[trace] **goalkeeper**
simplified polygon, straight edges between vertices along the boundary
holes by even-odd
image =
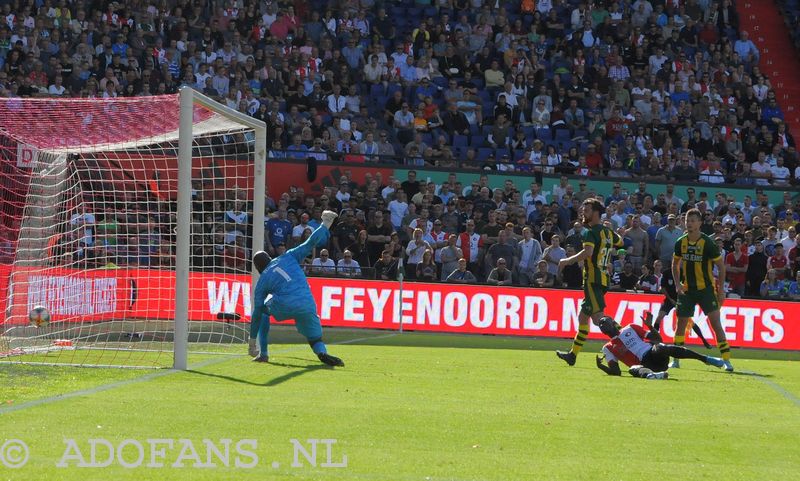
[[[271,259],[265,251],[258,251],[253,258],[253,263],[260,274],[254,293],[254,307],[251,320],[249,352],[255,362],[269,362],[267,347],[270,323],[269,319],[270,315],[279,321],[294,318],[297,331],[306,337],[313,351],[323,363],[332,366],[345,366],[342,360],[327,353],[326,347],[322,340],[322,329],[315,300],[310,290],[301,263],[317,245],[325,243],[330,235],[329,230],[337,216],[336,212],[324,211],[321,216],[322,223],[305,242],[289,250],[275,259]]]

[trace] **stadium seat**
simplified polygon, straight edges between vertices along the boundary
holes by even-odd
[[[482,148],[478,148],[476,158],[479,160],[483,161],[489,158],[489,156],[495,153],[495,150],[491,148],[485,147],[480,147]]]
[[[469,137],[468,137],[464,135],[459,135],[457,134],[453,136],[453,146],[456,147],[467,147],[469,144]]]
[[[556,129],[554,139],[560,141],[564,141],[569,140],[572,138],[571,131],[568,129]]]
[[[539,128],[537,129],[536,130],[536,138],[543,141],[547,141],[552,139],[552,133],[551,129],[547,128]]]

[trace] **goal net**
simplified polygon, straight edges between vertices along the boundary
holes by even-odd
[[[186,349],[209,354],[224,351],[221,345],[246,342],[250,308],[253,246],[263,246],[265,133],[263,123],[224,106],[186,87],[178,95],[111,99],[4,99],[0,104],[0,215],[0,246],[7,246],[0,260],[0,276],[8,276],[0,325],[0,362],[50,363],[95,366],[186,368]],[[45,308],[51,319],[36,323],[29,314],[37,305]]]

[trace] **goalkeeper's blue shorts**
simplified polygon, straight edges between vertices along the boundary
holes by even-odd
[[[310,341],[322,338],[322,330],[321,321],[316,311],[296,312],[286,309],[281,309],[268,301],[266,304],[267,312],[271,314],[276,320],[283,320],[294,319],[296,328],[298,332]],[[316,305],[312,298],[311,303],[316,309]]]

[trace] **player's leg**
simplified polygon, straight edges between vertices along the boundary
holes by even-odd
[[[696,300],[692,293],[688,292],[678,296],[676,310],[677,321],[676,326],[674,340],[674,345],[683,346],[685,343],[685,334],[688,323],[690,319],[694,314],[696,304]],[[670,366],[672,368],[680,368],[680,362],[675,358]]]
[[[670,300],[665,297],[662,303],[658,313],[655,321],[653,324],[654,329],[658,332],[660,331],[660,327],[663,320],[675,306]]]
[[[328,354],[327,347],[322,339],[322,329],[320,319],[316,312],[310,312],[295,316],[295,322],[297,331],[306,338],[313,351],[322,363],[332,366],[344,366],[344,362],[337,357]]]
[[[650,350],[646,353],[642,359],[642,365],[645,367],[650,369],[654,372],[659,372],[666,371],[669,367],[670,355],[664,348],[665,344],[659,343],[652,346]]]
[[[683,346],[685,343],[685,337],[686,327],[689,321],[690,317],[678,317],[677,322],[674,339],[674,345],[679,346]],[[670,364],[670,368],[680,368],[680,363],[678,359],[674,359],[672,363]]]
[[[704,335],[701,328],[695,323],[691,317],[688,322],[687,328],[684,335],[688,338],[690,330],[694,332],[703,343],[706,349],[711,349],[711,344],[707,340]]]
[[[734,369],[730,361],[731,356],[729,343],[727,341],[725,333],[720,320],[720,312],[718,307],[716,310],[707,314],[709,322],[711,325],[717,341],[717,345],[724,363],[725,370],[731,373]]]
[[[260,323],[257,338],[258,353],[253,354],[253,361],[258,362],[268,362],[269,359],[268,354],[268,336],[270,328],[269,314],[265,313],[262,318],[262,322]]]
[[[694,359],[702,362],[708,364],[716,365],[713,361],[714,358],[696,352],[683,346],[673,345],[662,345],[661,350],[670,356],[677,359]]]
[[[591,319],[597,322],[602,316],[605,305],[603,296],[604,291],[595,287],[591,284],[584,284],[584,298],[578,318],[579,323],[577,332],[576,332],[571,349],[567,352],[561,351],[556,352],[557,356],[571,366],[575,364],[576,359],[588,337],[590,328],[589,321]]]

